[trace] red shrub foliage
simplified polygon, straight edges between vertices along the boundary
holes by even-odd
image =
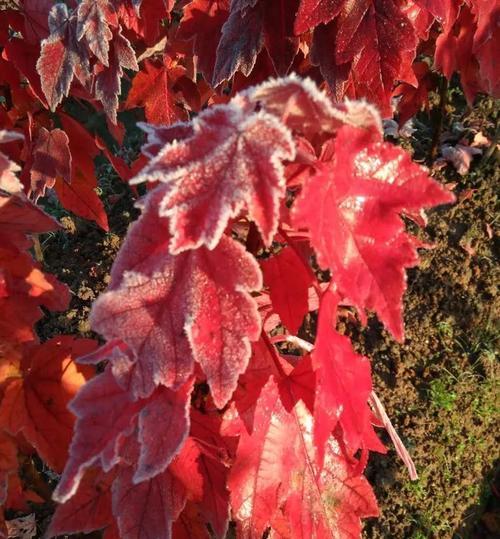
[[[448,79],[457,70],[469,101],[480,91],[498,95],[499,5],[487,0],[72,0],[65,2],[17,0],[0,7],[0,248],[0,448],[0,503],[14,510],[35,497],[19,481],[17,455],[37,454],[62,476],[53,496],[59,502],[48,535],[104,530],[105,537],[142,538],[224,537],[232,519],[239,537],[260,537],[269,527],[273,537],[359,537],[362,518],[377,515],[377,503],[363,472],[370,451],[385,451],[374,429],[385,425],[413,475],[414,467],[372,390],[370,364],[336,328],[337,319],[348,309],[364,322],[368,311],[374,311],[396,339],[403,340],[402,299],[406,286],[405,269],[417,265],[420,242],[405,231],[402,215],[425,226],[424,210],[454,199],[402,150],[383,141],[381,118],[397,114],[403,123],[424,105],[436,78],[424,55],[435,54],[435,65]],[[39,344],[34,328],[44,309],[66,309],[69,291],[35,261],[30,254],[33,238],[59,226],[35,204],[50,189],[66,209],[108,231],[107,217],[97,191],[94,160],[102,152],[130,185],[146,184],[148,193],[136,202],[143,214],[131,228],[112,269],[110,287],[94,302],[91,326],[107,342],[96,351],[96,342],[64,335]],[[75,104],[101,117],[108,127],[107,139],[123,144],[123,112],[143,107],[147,139],[141,157],[129,164],[113,153],[92,126],[84,127],[73,112]],[[314,346],[296,337],[306,316],[318,321]],[[92,364],[106,365],[95,377]]]

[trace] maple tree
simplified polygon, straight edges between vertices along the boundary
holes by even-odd
[[[359,537],[362,518],[378,515],[375,497],[363,474],[369,451],[385,451],[373,427],[385,427],[413,477],[415,469],[372,388],[369,362],[336,327],[346,308],[364,323],[368,311],[375,312],[395,339],[403,340],[402,298],[406,287],[405,269],[417,265],[420,242],[406,231],[402,216],[424,227],[424,210],[454,199],[401,149],[383,141],[381,117],[396,115],[402,124],[424,105],[440,70],[448,79],[457,71],[469,102],[480,92],[499,95],[495,51],[499,49],[498,3],[483,0],[72,0],[16,0],[2,7],[0,26],[0,270],[1,447],[0,502],[12,509],[38,497],[21,486],[16,455],[37,454],[62,476],[53,496],[59,503],[48,535],[104,530],[104,537],[150,538],[224,536],[232,519],[240,537],[260,537],[269,528],[274,537]],[[40,344],[34,328],[44,309],[65,310],[69,291],[32,258],[33,236],[59,226],[36,205],[51,190],[66,209],[108,231],[108,220],[97,189],[94,160],[103,153],[120,177],[132,186],[147,185],[137,204],[143,213],[130,230],[112,268],[110,287],[92,306],[91,326],[106,342],[98,349],[95,341],[62,335]],[[139,157],[129,162],[114,151],[124,143],[126,113],[147,120],[139,125],[148,137]],[[311,312],[317,325],[314,345],[297,337]],[[87,115],[98,118],[107,138],[93,124],[81,120]],[[434,55],[433,67],[424,57]]]

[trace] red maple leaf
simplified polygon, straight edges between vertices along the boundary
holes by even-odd
[[[435,89],[437,85],[437,76],[429,67],[428,63],[423,62],[415,62],[412,67],[417,81],[417,86],[406,83],[401,84],[394,90],[394,95],[400,97],[397,108],[398,112],[398,121],[401,126],[416,114],[424,105],[428,108],[429,102],[428,97],[430,91]]]
[[[17,471],[18,464],[17,461],[17,450],[14,438],[5,432],[0,430],[0,504],[4,504],[7,498],[9,482],[9,476]],[[2,362],[4,359],[2,356]]]
[[[443,32],[436,38],[435,61],[436,65],[449,80],[455,72],[459,72],[462,86],[468,102],[472,104],[475,97],[478,93],[488,88],[495,90],[490,85],[495,82],[487,79],[495,72],[491,65],[491,54],[495,54],[490,47],[495,44],[495,37],[498,32],[489,33],[489,22],[495,23],[495,11],[486,12],[483,5],[478,15],[473,11],[479,7],[478,3],[465,3],[461,6],[458,18],[452,20],[452,24],[445,26]],[[481,15],[481,20],[476,16]],[[482,25],[479,29],[478,22]],[[486,73],[481,73],[484,68]],[[480,66],[479,59],[483,65]]]
[[[318,9],[312,12],[311,18],[303,17],[298,19],[300,28],[309,23],[315,25],[319,22],[330,22],[316,27],[311,54],[312,61],[319,65],[322,75],[328,83],[336,99],[344,97],[365,97],[380,107],[384,116],[392,116],[390,100],[395,80],[413,82],[410,66],[416,54],[417,40],[413,26],[403,11],[401,2],[397,0],[364,0],[357,2],[340,1],[318,3]],[[304,0],[302,6],[305,12],[311,0]]]
[[[110,42],[113,37],[113,33],[110,27],[118,27],[118,19],[112,4],[107,0],[84,0],[78,5],[77,16],[77,25],[76,36],[79,42],[84,39],[87,46],[90,50],[103,65],[108,66]]]
[[[327,447],[324,467],[318,469],[312,437],[312,418],[304,405],[300,402],[288,413],[281,403],[276,382],[271,378],[264,388],[257,403],[255,427],[249,434],[230,410],[226,415],[226,431],[240,434],[238,449],[228,482],[231,492],[231,505],[241,536],[259,538],[268,525],[276,528],[282,536],[293,538],[324,536],[358,537],[360,532],[360,517],[377,515],[377,506],[369,485],[365,478],[354,473],[341,455],[335,441],[331,437]]]
[[[473,0],[472,4],[472,8],[477,17],[477,29],[474,35],[473,51],[478,60],[484,89],[488,93],[496,97],[500,97],[500,75],[498,65],[498,52],[500,49],[500,33],[498,29],[500,25],[500,7],[498,3],[487,0]]]
[[[271,60],[270,69],[265,70],[264,78],[273,74],[283,75],[287,74],[299,49],[299,40],[294,34],[294,18],[298,5],[298,0],[283,0],[279,2],[252,1],[248,2],[240,1],[231,3],[229,16],[222,27],[221,38],[218,45],[212,83],[215,87],[224,80],[230,80],[237,71],[248,77],[251,73],[255,65],[260,52],[264,46]]]
[[[218,414],[202,414],[194,409],[191,412],[191,437],[198,446],[200,453],[198,460],[198,469],[203,479],[203,496],[197,504],[202,514],[210,524],[217,537],[222,538],[226,536],[230,515],[229,492],[226,486],[229,471],[228,464],[235,453],[236,439],[220,436],[221,418]]]
[[[114,520],[111,509],[111,488],[114,477],[113,472],[107,474],[97,469],[87,471],[79,486],[78,490],[74,496],[63,504],[59,504],[51,520],[48,532],[48,537],[77,533],[88,533],[111,526]]]
[[[331,21],[335,16],[339,14],[343,6],[344,0],[301,0],[299,8],[296,14],[296,18],[294,27],[297,34],[301,34],[321,24],[325,24]]]
[[[367,404],[372,388],[370,363],[368,359],[355,353],[349,338],[338,333],[335,329],[338,299],[332,292],[326,292],[322,299],[319,313],[318,328],[315,346],[312,356],[313,365],[316,372],[316,394],[314,412],[314,429],[315,443],[319,461],[323,462],[324,447],[338,422],[341,426],[345,443],[352,455],[361,447],[364,432],[368,426],[369,412]]]
[[[168,253],[168,220],[157,216],[157,206],[164,197],[166,186],[161,186],[151,193],[143,216],[129,233],[127,240],[113,267],[111,290],[101,296],[94,305],[91,317],[93,328],[109,339],[120,339],[127,343],[136,355],[136,360],[149,381],[149,392],[159,383],[178,389],[191,374],[196,360],[207,376],[214,400],[218,406],[223,406],[234,391],[239,374],[245,370],[250,353],[249,340],[257,340],[260,330],[260,321],[255,304],[247,292],[261,288],[260,272],[254,259],[235,241],[224,235],[213,251],[202,248],[175,256]]]
[[[216,51],[221,29],[229,14],[229,10],[230,0],[193,0],[183,9],[183,17],[179,26],[177,37],[184,40],[193,40],[193,52],[197,59],[197,67],[209,83],[212,79],[216,58]]]
[[[144,67],[134,78],[125,105],[125,109],[144,106],[146,119],[150,124],[171,124],[179,120],[187,120],[187,112],[179,104],[173,86],[178,78],[185,73],[185,69],[180,66],[176,66],[166,54],[162,63],[145,60]]]
[[[188,501],[185,506],[184,509],[172,527],[172,537],[175,539],[210,539],[210,535],[207,527],[205,523],[202,519],[199,511],[194,503]],[[215,537],[225,537],[225,533],[224,535]]]
[[[240,6],[241,2],[232,2],[229,16],[222,27],[220,40],[217,47],[215,64],[211,84],[216,86],[225,80],[229,80],[238,70],[247,77],[254,68],[257,56],[264,44],[264,32],[262,16],[259,9],[247,9],[249,6]]]
[[[41,53],[37,63],[37,70],[40,75],[42,88],[51,110],[54,111],[61,102],[64,97],[68,96],[71,84],[75,74],[84,85],[89,77],[89,60],[87,50],[76,38],[77,26],[77,20],[75,16],[69,13],[66,4],[58,3],[51,8],[49,15],[50,36],[41,42]]]
[[[279,76],[283,76],[287,74],[299,49],[299,38],[294,35],[294,24],[295,16],[299,4],[299,0],[285,0],[278,2],[274,2],[262,4],[263,20],[264,45],[273,63],[275,74]]]
[[[197,500],[201,498],[203,479],[196,469],[196,462],[199,456],[199,451],[196,445],[192,440],[188,438],[181,452],[174,460],[168,469],[153,477],[140,483],[134,483],[134,466],[120,466],[117,476],[112,487],[112,499],[113,513],[117,519],[120,535],[124,539],[153,539],[159,537],[171,537],[172,523],[177,520],[188,499]],[[131,462],[136,458],[137,448],[132,445],[129,449]]]
[[[260,107],[275,115],[288,127],[295,133],[299,133],[315,141],[326,133],[332,133],[344,125],[349,125],[382,131],[382,125],[379,112],[375,107],[365,102],[355,101],[347,101],[334,105],[324,92],[320,91],[315,83],[308,78],[304,79],[293,74],[286,77],[275,79],[271,79],[257,86],[248,89],[245,94]],[[309,151],[304,164],[311,164],[314,156],[314,151]],[[306,157],[302,151],[301,155],[297,155],[298,160],[302,160]],[[296,148],[298,153],[304,148]],[[309,141],[305,142],[311,148]]]
[[[25,39],[11,39],[6,43],[2,53],[2,56],[12,63],[18,70],[29,82],[30,88],[35,96],[46,106],[45,99],[41,84],[40,76],[36,68],[37,61],[40,54],[40,47],[39,43],[33,44],[29,44]]]
[[[108,57],[109,61],[109,66],[105,66],[97,63],[94,68],[95,80],[95,96],[102,104],[107,115],[115,125],[117,122],[117,114],[119,103],[119,96],[121,92],[121,79],[125,68],[131,70],[138,71],[139,69],[134,51],[129,40],[123,35],[121,29],[114,30],[113,39],[110,45],[110,49]]]
[[[0,265],[3,277],[4,289],[3,297],[16,296],[20,298],[27,297],[36,298],[37,302],[52,310],[64,310],[67,306],[69,302],[69,292],[66,286],[56,280],[52,275],[44,274],[31,256],[24,252],[20,252],[17,248],[8,245],[4,247],[0,247]]]
[[[211,249],[216,246],[230,218],[237,216],[243,208],[247,210],[251,219],[256,223],[266,244],[270,244],[277,227],[279,203],[285,193],[285,180],[281,161],[294,158],[295,148],[289,131],[271,115],[264,112],[252,112],[248,104],[235,99],[230,104],[211,107],[199,115],[192,123],[193,135],[166,144],[138,176],[130,182],[135,184],[145,181],[159,181],[165,184],[163,191],[164,196],[160,203],[160,215],[170,217],[170,231],[172,235],[170,250],[173,254],[204,245]],[[152,139],[156,141],[154,131]]]
[[[285,247],[279,254],[261,262],[264,278],[264,284],[269,287],[271,299],[274,309],[279,315],[282,322],[292,334],[296,334],[308,309],[308,290],[314,279],[312,271],[306,267],[300,256],[290,247]]]
[[[239,416],[250,432],[253,428],[254,422],[255,404],[264,386],[267,382],[271,374],[275,373],[272,356],[265,341],[261,338],[252,345],[252,353],[246,371],[239,378],[237,387],[233,395],[233,399]]]
[[[31,203],[22,192],[16,193],[11,195],[5,191],[0,191],[0,238],[4,245],[15,245],[19,248],[28,248],[33,244],[28,235],[36,233],[45,233],[50,231],[57,230],[60,226],[54,219],[45,213],[38,207]]]
[[[402,310],[402,296],[406,286],[405,268],[415,265],[418,259],[414,241],[404,231],[404,224],[400,217],[401,212],[414,217],[425,208],[453,201],[453,196],[428,176],[423,168],[413,163],[405,151],[381,141],[380,134],[346,126],[339,130],[335,139],[326,144],[322,161],[317,165],[316,174],[307,181],[302,192],[293,209],[296,226],[308,227],[320,266],[332,269],[334,281],[343,295],[356,306],[362,317],[364,308],[374,310],[397,339],[403,339]]]
[[[189,418],[190,398],[193,386],[192,380],[190,380],[176,392],[164,387],[158,388],[154,395],[142,409],[138,417],[138,439],[141,449],[134,478],[135,483],[144,481],[162,473],[181,449],[187,437],[189,430]],[[168,433],[168,441],[162,436],[158,436],[159,432]]]
[[[53,496],[58,502],[63,503],[70,499],[77,491],[86,470],[93,465],[100,465],[105,472],[110,471],[119,461],[119,451],[125,439],[135,426],[135,421],[143,403],[131,400],[130,395],[119,386],[109,368],[104,373],[97,376],[88,382],[79,392],[69,407],[77,417],[74,434],[69,451],[69,457],[62,476]]]
[[[31,170],[31,191],[36,199],[40,196],[44,196],[46,188],[54,188],[57,178],[69,184],[71,181],[71,156],[68,136],[62,129],[54,129],[50,131],[42,127],[39,131],[33,147],[33,164]]]
[[[22,378],[12,380],[7,387],[0,411],[0,425],[13,434],[21,432],[36,449],[42,458],[55,470],[61,471],[67,458],[68,445],[71,439],[74,420],[66,406],[86,380],[81,368],[75,366],[74,357],[78,355],[88,353],[96,347],[95,341],[64,336],[52,339],[31,349],[29,353],[29,369]]]
[[[446,28],[453,24],[457,16],[460,6],[464,0],[414,0],[417,5],[426,10]]]
[[[40,41],[48,36],[49,32],[47,15],[53,5],[52,0],[23,0],[21,9],[24,19],[24,28],[23,35],[29,43],[40,43]]]
[[[186,502],[186,490],[180,481],[168,470],[150,479],[137,484],[133,482],[134,471],[133,467],[122,467],[119,472],[112,488],[113,494],[113,511],[117,520],[121,539],[153,539],[161,537],[171,537],[172,524],[179,516]]]
[[[72,161],[72,170],[71,183],[60,178],[56,181],[55,188],[58,198],[65,208],[79,216],[94,221],[105,231],[109,230],[108,221],[103,204],[96,192],[97,187],[94,160],[100,152],[94,139],[83,126],[71,117],[65,114],[60,114],[62,126],[69,139],[69,145]]]

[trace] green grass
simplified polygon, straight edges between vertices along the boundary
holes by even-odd
[[[431,382],[428,390],[431,403],[434,407],[448,411],[453,410],[457,397],[456,392],[450,389],[450,384],[448,380],[439,377]]]

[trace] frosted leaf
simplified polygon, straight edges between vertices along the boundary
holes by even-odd
[[[77,29],[76,34],[79,41],[84,39],[92,52],[103,65],[108,66],[109,47],[109,43],[113,36],[110,26],[118,26],[118,20],[113,8],[108,0],[84,0],[78,5],[77,18]]]
[[[189,137],[189,131],[180,124],[181,137],[167,143],[131,183],[135,184],[145,181],[158,181],[165,183],[164,196],[160,204],[160,216],[170,217],[170,232],[172,236],[170,251],[175,254],[204,245],[211,249],[217,245],[229,220],[245,209],[258,227],[266,243],[270,244],[277,227],[279,203],[285,192],[285,182],[282,161],[294,159],[295,147],[289,130],[272,115],[262,111],[255,113],[249,111],[242,98],[227,105],[211,107],[193,121],[193,134]],[[160,132],[154,131],[147,149],[151,153]]]
[[[255,302],[248,292],[262,287],[260,271],[256,262],[238,243],[226,236],[222,237],[216,248],[211,251],[202,248],[175,256],[168,253],[168,221],[157,214],[158,201],[163,199],[166,186],[162,185],[150,194],[143,216],[133,227],[113,267],[111,289],[100,297],[94,305],[91,318],[93,328],[109,340],[116,339],[123,340],[135,354],[142,378],[153,381],[151,389],[159,383],[176,390],[191,376],[195,360],[200,364],[206,375],[216,404],[221,407],[227,402],[235,388],[239,374],[245,370],[250,354],[250,340],[257,340],[260,330],[260,320]]]
[[[271,79],[257,86],[248,89],[245,93],[249,99],[263,106],[265,110],[277,116],[292,130],[312,136],[322,131],[331,132],[345,125],[351,125],[357,127],[373,128],[381,133],[382,129],[380,116],[376,108],[364,101],[346,101],[334,105],[330,99],[317,86],[310,78],[301,78],[294,74],[285,77],[276,79]]]

